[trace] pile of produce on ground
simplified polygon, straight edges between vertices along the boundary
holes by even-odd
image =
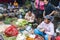
[[[6,18],[4,22],[6,24],[11,24],[9,23],[13,20],[16,21],[18,19],[14,18]]]
[[[38,36],[34,34],[34,30],[32,29],[32,26],[31,26],[32,24],[29,24],[28,21],[24,19],[18,19],[16,20],[12,18],[10,19],[9,17],[5,22],[9,22],[9,23],[2,24],[5,26],[0,29],[1,32],[0,33],[3,35],[3,38],[4,40],[38,40],[39,39],[39,40],[44,40],[44,38],[40,36]],[[15,25],[8,24],[11,22],[11,20],[13,20]],[[2,25],[0,25],[0,28]],[[6,27],[5,25],[7,25]],[[20,29],[18,30],[18,28]],[[2,28],[2,31],[1,31]],[[15,21],[14,21],[15,20]],[[15,26],[16,25],[16,26]]]
[[[8,23],[2,24],[0,24],[0,39],[3,40],[44,40],[44,37],[34,34],[34,29],[31,27],[33,27],[31,23],[30,25],[28,21],[24,19],[20,19],[12,18],[10,19],[9,17],[8,20],[9,21],[11,22],[11,20],[15,21],[11,23],[13,23],[15,24],[13,25],[9,23],[8,25]],[[60,36],[58,36],[60,35],[56,36],[57,37],[53,39],[60,40]],[[60,33],[59,31],[60,27],[59,27],[55,30]],[[35,23],[34,25],[36,25]],[[6,21],[7,23],[7,20]],[[16,25],[16,26],[15,27],[15,25]]]
[[[17,28],[15,26],[11,25],[9,25],[9,26],[5,28],[4,33],[3,31],[2,36],[3,38],[1,39],[8,40],[36,40],[34,39],[38,40],[36,39],[39,37],[41,36],[37,36],[33,33],[33,30],[30,25],[24,26],[26,27],[24,31],[23,29],[21,30],[17,30]],[[21,23],[24,25],[27,25],[23,23]],[[27,20],[21,19],[25,21]],[[20,24],[19,26],[21,26]],[[19,18],[19,20],[20,20],[20,19]],[[20,22],[19,21],[19,23],[20,23]],[[42,38],[43,38],[43,37],[42,36]]]

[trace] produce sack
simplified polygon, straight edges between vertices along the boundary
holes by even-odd
[[[17,36],[18,35],[18,31],[15,26],[12,25],[6,29],[4,33],[5,33],[6,36]]]

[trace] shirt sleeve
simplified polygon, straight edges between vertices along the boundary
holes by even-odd
[[[39,25],[38,25],[37,29],[43,29],[43,22]]]
[[[32,19],[34,20],[35,19],[35,15],[32,13]]]
[[[53,10],[53,11],[57,9],[52,5],[51,6],[51,10]]]
[[[49,32],[45,32],[49,35],[54,35],[54,25],[51,25],[50,27],[50,31]]]
[[[28,16],[28,13],[26,13],[25,18],[25,20]]]

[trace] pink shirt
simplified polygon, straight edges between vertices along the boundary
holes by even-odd
[[[40,8],[38,8],[39,0],[36,0],[35,3],[35,8],[42,10],[44,10],[44,2],[42,1],[40,1]]]
[[[26,18],[28,22],[34,22],[35,16],[32,12],[32,16],[29,16],[29,13],[26,13],[25,18],[25,20]]]

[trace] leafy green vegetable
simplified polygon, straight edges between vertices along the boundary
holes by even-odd
[[[16,20],[18,19],[14,18],[6,18],[4,22],[6,24],[10,24],[11,20],[17,21]]]
[[[10,23],[12,19],[10,18],[6,18],[4,22],[6,24],[10,24]]]
[[[16,37],[6,37],[4,34],[3,38],[4,36],[4,40],[16,40]]]
[[[24,27],[27,23],[28,25],[28,21],[24,19],[18,19],[16,23],[19,27]]]

